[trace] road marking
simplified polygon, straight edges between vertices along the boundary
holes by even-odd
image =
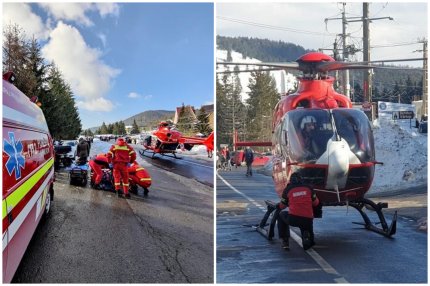
[[[326,273],[335,275],[340,276],[340,274],[321,256],[312,248],[306,251],[311,257]],[[266,208],[255,202],[255,200],[249,197],[243,193],[238,190],[225,180],[222,176],[217,173],[217,175],[223,182],[226,185],[231,189],[249,201],[262,211],[266,212]],[[290,230],[290,235],[297,244],[301,247],[303,247],[302,244],[301,237],[294,232],[295,231]],[[338,277],[333,280],[337,283],[350,283],[343,277]]]

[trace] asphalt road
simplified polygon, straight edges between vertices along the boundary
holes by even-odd
[[[214,279],[213,266],[214,249],[213,216],[213,189],[196,181],[149,166],[144,165],[149,171],[153,180],[148,199],[133,195],[131,200],[119,199],[112,193],[69,185],[67,172],[56,173],[55,197],[49,219],[40,225],[31,242],[13,280],[17,283],[170,283],[212,283]],[[100,152],[102,143],[92,147],[92,152]]]
[[[219,172],[217,179],[217,283],[427,283],[427,232],[419,230],[419,222],[409,215],[408,206],[409,202],[406,198],[403,204],[394,205],[399,214],[396,234],[390,239],[366,230],[361,226],[351,223],[363,221],[355,209],[343,207],[331,207],[323,209],[323,219],[316,219],[314,223],[316,246],[307,252],[302,249],[299,228],[290,228],[293,232],[289,251],[282,250],[277,234],[273,241],[269,241],[248,225],[255,225],[260,221],[265,211],[264,200],[278,201],[271,177],[253,173],[253,177],[245,177],[245,169],[241,168],[230,172]],[[391,223],[391,216],[387,214],[387,220]],[[423,207],[427,212],[427,203]],[[392,207],[386,213],[393,212]]]

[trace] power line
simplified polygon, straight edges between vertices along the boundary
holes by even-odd
[[[296,33],[314,35],[334,36],[337,34],[333,33],[326,33],[311,31],[297,29],[293,28],[277,26],[260,23],[244,20],[226,17],[221,16],[217,16],[218,19],[242,24],[247,25],[259,27],[269,29],[275,30],[286,31]]]
[[[419,42],[411,42],[407,43],[396,43],[386,44],[374,45],[370,47],[372,48],[380,48],[391,47],[404,46],[418,44],[422,44]]]

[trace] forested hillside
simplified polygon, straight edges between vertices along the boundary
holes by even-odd
[[[165,120],[169,120],[167,119],[173,120],[173,119],[175,115],[175,111],[159,110],[148,110],[150,111],[145,111],[128,118],[124,120],[125,125],[133,125],[134,120],[135,120],[137,125],[146,129],[150,129],[151,127],[155,127],[159,122]]]
[[[262,61],[274,62],[281,61],[293,61],[304,54],[312,50],[307,50],[300,46],[295,44],[278,41],[272,41],[267,39],[263,39],[243,37],[231,37],[217,36],[217,48],[224,50],[233,50],[242,54],[246,57],[256,58]]]

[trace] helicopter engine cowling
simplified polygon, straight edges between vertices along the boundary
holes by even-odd
[[[328,140],[326,150],[321,157],[317,160],[316,164],[327,164],[328,166],[327,172],[326,189],[331,189],[338,190],[344,188],[346,184],[348,175],[349,167],[350,164],[359,164],[360,160],[356,156],[351,150],[346,140],[340,137],[340,140],[336,140],[335,136]]]

